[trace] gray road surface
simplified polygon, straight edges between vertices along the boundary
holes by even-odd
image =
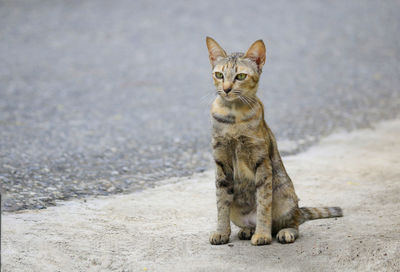
[[[0,2],[0,178],[3,194],[3,211],[31,208],[44,208],[58,199],[134,191],[149,186],[166,177],[188,175],[211,167],[209,137],[210,132],[209,105],[214,95],[205,41],[205,35],[213,36],[228,51],[245,51],[254,40],[262,38],[267,46],[267,61],[261,81],[259,95],[265,103],[267,120],[279,140],[291,140],[295,145],[290,152],[298,152],[335,130],[366,127],[379,120],[398,117],[400,110],[400,1],[394,1],[138,1],[74,1],[10,0]]]

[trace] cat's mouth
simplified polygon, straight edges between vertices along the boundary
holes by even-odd
[[[228,101],[233,101],[239,98],[237,93],[231,92],[228,93],[222,92],[221,91],[217,93],[224,99]]]
[[[222,97],[222,98],[228,101],[233,101],[239,98],[237,97],[239,96],[232,94],[225,94],[220,96]]]

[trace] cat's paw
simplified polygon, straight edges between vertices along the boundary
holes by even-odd
[[[293,243],[296,239],[297,237],[296,232],[291,229],[283,229],[279,231],[276,237],[277,240],[281,243]]]
[[[217,231],[212,233],[211,232],[210,238],[209,240],[212,245],[219,245],[228,243],[230,235],[230,233],[222,233]]]
[[[254,233],[251,239],[251,243],[254,245],[267,245],[271,243],[272,242],[272,238],[271,234],[265,233]]]
[[[238,238],[241,240],[250,240],[254,232],[254,229],[247,228],[243,228],[239,230],[238,234]]]

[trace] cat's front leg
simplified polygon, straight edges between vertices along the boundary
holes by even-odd
[[[265,160],[257,165],[255,182],[256,188],[257,213],[256,224],[256,229],[251,239],[251,243],[254,245],[263,245],[270,244],[272,240],[271,230],[272,222],[272,168],[269,160],[265,158]]]
[[[230,221],[230,207],[232,203],[233,199],[233,182],[232,175],[228,173],[227,174],[228,168],[222,161],[216,160],[216,189],[217,207],[218,217],[217,226],[217,230],[211,234],[210,239],[210,244],[217,245],[224,244],[228,243],[231,232]]]

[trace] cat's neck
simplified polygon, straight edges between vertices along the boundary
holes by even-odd
[[[245,102],[241,100],[237,101],[225,101],[222,97],[218,96],[214,101],[211,108],[211,113],[214,119],[223,119],[228,123],[248,122],[250,120],[261,120],[263,117],[263,106],[260,100],[256,96],[252,97],[252,100],[248,102]]]
[[[245,97],[241,99],[236,99],[232,101],[229,101],[219,96],[216,98],[213,104],[231,111],[250,111],[254,110],[254,107],[258,105],[260,100],[259,99],[256,95],[252,95],[254,96]]]

